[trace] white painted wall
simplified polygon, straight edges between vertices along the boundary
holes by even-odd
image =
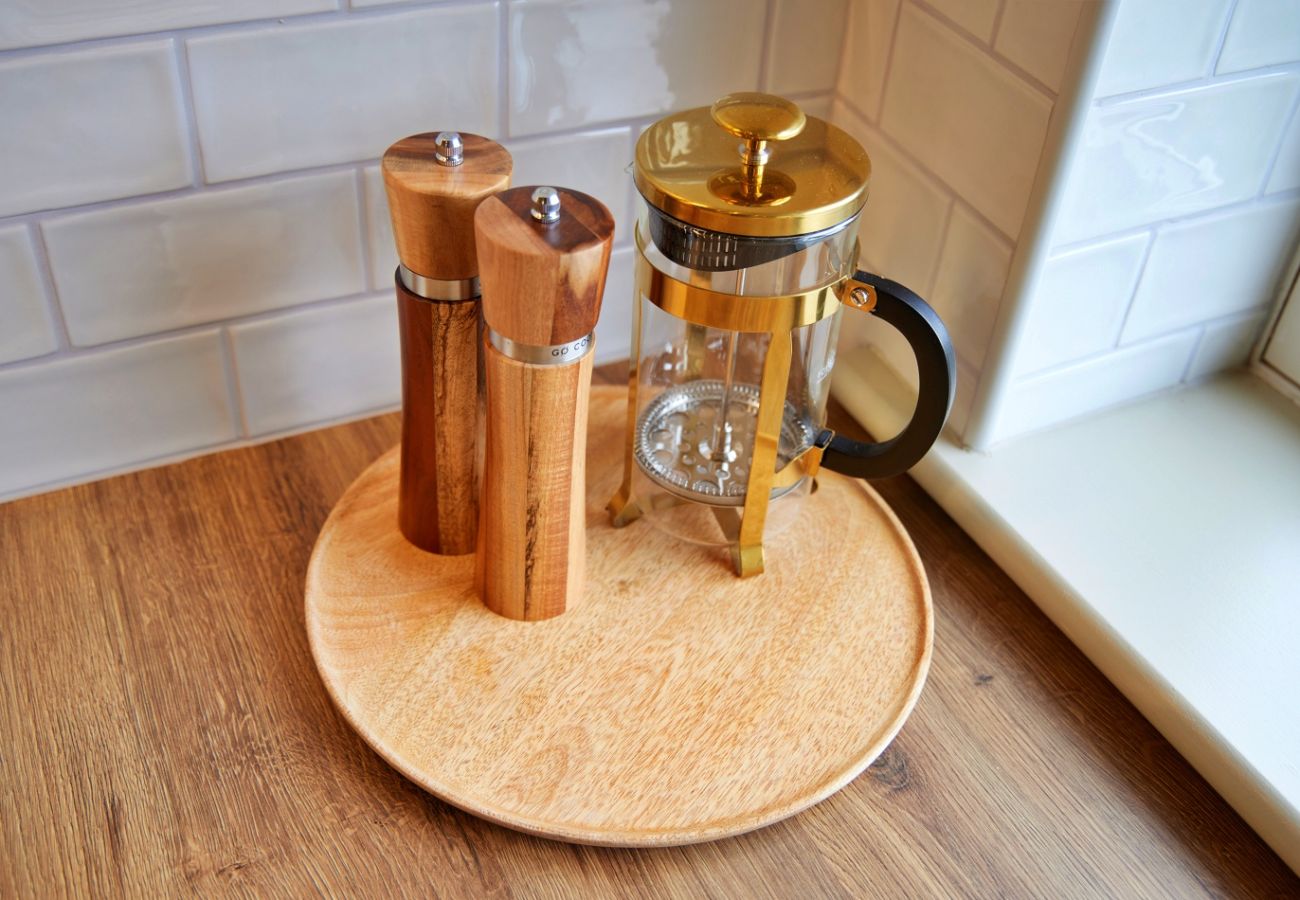
[[[626,356],[630,324],[630,160],[639,129],[670,110],[707,103],[732,90],[767,89],[793,96],[812,114],[827,115],[837,75],[848,0],[659,0],[655,2],[455,2],[390,4],[337,0],[166,0],[46,0],[0,4],[0,396],[0,500],[387,409],[398,403],[398,359],[391,277],[396,262],[376,160],[390,142],[412,132],[453,128],[501,138],[515,155],[517,184],[554,182],[590,192],[611,206],[618,228],[610,285],[598,335],[599,359]]]

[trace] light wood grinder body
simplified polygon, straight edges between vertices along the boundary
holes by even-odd
[[[506,149],[478,135],[444,132],[413,135],[393,144],[383,156],[382,169],[400,264],[395,276],[402,360],[402,426],[398,516],[401,533],[415,546],[434,553],[454,555],[474,553],[477,535],[480,416],[479,281],[473,222],[476,208],[487,198],[508,187],[513,163]]]
[[[580,602],[585,582],[585,447],[594,337],[612,243],[613,219],[603,204],[588,195],[560,188],[512,188],[484,202],[476,213],[475,228],[483,291],[486,428],[476,580],[483,602],[496,613],[517,620],[540,620],[558,615]]]

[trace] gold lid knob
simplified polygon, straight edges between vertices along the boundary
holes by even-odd
[[[806,118],[803,112],[795,103],[779,96],[756,92],[740,92],[727,95],[715,102],[711,108],[712,119],[723,129],[747,142],[787,140],[796,136],[804,129]]]

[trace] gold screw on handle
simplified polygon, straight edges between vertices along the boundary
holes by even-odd
[[[805,114],[795,103],[779,96],[756,92],[739,92],[725,96],[712,104],[711,115],[717,125],[742,140],[739,149],[748,194],[755,199],[761,194],[763,169],[770,157],[769,142],[786,140],[797,136],[807,124]]]

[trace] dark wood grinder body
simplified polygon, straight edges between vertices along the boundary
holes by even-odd
[[[445,132],[415,135],[397,142],[383,155],[382,168],[400,264],[395,276],[402,361],[402,431],[398,516],[401,533],[416,547],[439,554],[457,555],[474,553],[478,523],[481,389],[479,284],[473,221],[479,203],[508,186],[513,162],[504,147],[478,135]]]

